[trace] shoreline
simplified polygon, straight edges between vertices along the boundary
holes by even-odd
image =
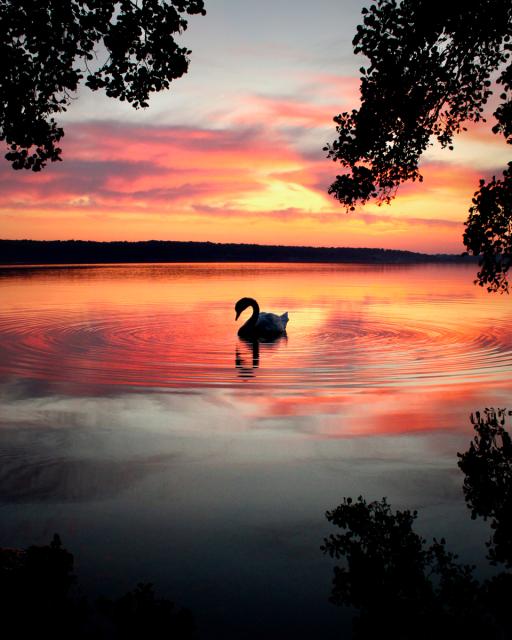
[[[0,240],[0,265],[7,266],[53,265],[149,264],[178,263],[299,263],[399,265],[410,264],[478,264],[477,257],[460,254],[428,254],[395,249],[336,247],[318,247],[175,241],[113,241],[109,242],[68,240],[64,241]]]

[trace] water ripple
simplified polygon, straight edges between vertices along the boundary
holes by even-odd
[[[2,378],[17,377],[81,384],[142,386],[148,388],[232,387],[252,381],[254,388],[315,389],[409,385],[421,380],[422,384],[501,379],[508,377],[512,363],[512,334],[506,317],[493,323],[469,328],[463,320],[413,320],[374,313],[367,317],[332,314],[317,327],[303,326],[300,313],[291,321],[288,339],[256,346],[237,340],[234,325],[224,323],[219,315],[212,311],[205,332],[204,315],[167,313],[135,312],[127,307],[109,310],[108,314],[48,310],[44,312],[29,310],[0,314],[0,374]]]

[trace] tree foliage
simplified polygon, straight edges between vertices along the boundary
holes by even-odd
[[[91,90],[104,89],[107,95],[132,104],[135,108],[147,107],[150,93],[169,88],[171,81],[182,76],[188,69],[190,51],[175,40],[175,34],[181,34],[187,27],[186,14],[205,14],[203,0],[0,0],[0,26],[3,36],[0,45],[0,138],[10,147],[6,157],[15,169],[41,170],[47,162],[61,160],[61,149],[57,146],[64,133],[53,116],[66,110],[82,79]]]
[[[337,176],[328,191],[350,211],[374,198],[380,203],[390,203],[400,184],[406,181],[422,181],[419,165],[420,156],[436,140],[443,147],[453,148],[454,136],[467,128],[465,123],[485,121],[484,108],[492,94],[493,80],[500,91],[499,102],[494,112],[495,124],[492,131],[512,143],[512,68],[510,61],[512,29],[512,3],[508,0],[454,0],[450,2],[435,0],[377,0],[367,9],[363,9],[364,18],[353,41],[354,51],[367,57],[370,63],[361,69],[361,103],[359,108],[335,116],[338,138],[324,148],[332,160],[339,161],[347,171]],[[506,274],[511,262],[512,246],[511,210],[511,178],[509,165],[501,180],[482,181],[475,195],[463,240],[469,252],[481,256],[481,270],[478,274],[478,282],[492,290],[507,290]]]
[[[142,639],[191,640],[197,637],[194,620],[190,611],[177,606],[168,599],[158,597],[151,583],[138,583],[135,589],[116,599],[102,597],[94,602],[88,601],[83,594],[74,571],[74,556],[63,547],[59,535],[55,534],[50,545],[31,546],[27,549],[0,548],[0,607],[4,628],[16,629],[17,638],[50,638],[54,640],[138,640]]]
[[[354,638],[392,637],[401,639],[434,637],[443,631],[443,637],[450,637],[452,631],[456,637],[477,638],[487,626],[482,623],[482,607],[483,593],[473,576],[473,567],[458,563],[456,555],[447,551],[445,539],[435,540],[428,546],[423,538],[414,531],[413,525],[418,513],[407,510],[393,512],[386,499],[367,503],[361,496],[355,501],[348,497],[335,509],[326,513],[328,521],[343,530],[324,539],[321,550],[332,557],[344,561],[344,566],[335,566],[330,601],[334,604],[355,607],[359,614],[354,620]]]
[[[435,540],[430,545],[413,529],[418,512],[393,510],[385,498],[379,501],[367,502],[361,495],[356,501],[346,497],[334,510],[326,512],[327,521],[341,530],[325,538],[321,550],[340,563],[334,570],[330,600],[333,604],[352,607],[358,611],[354,621],[354,637],[361,640],[388,637],[410,639],[440,637],[483,638],[512,638],[512,628],[509,606],[512,595],[512,455],[512,437],[506,423],[512,410],[489,408],[470,416],[476,434],[466,451],[458,454],[458,465],[464,475],[464,497],[473,519],[481,517],[490,522],[491,538],[486,544],[491,565],[505,567],[487,579],[478,581],[473,574],[476,567],[460,563],[456,555],[447,551],[445,539]]]
[[[471,418],[475,432],[475,436],[467,451],[457,455],[460,459],[458,465],[465,475],[463,488],[466,502],[473,519],[479,516],[490,520],[492,536],[488,544],[488,557],[492,564],[503,563],[508,569],[512,569],[512,439],[506,424],[507,417],[512,415],[512,411],[501,409],[485,409],[484,413],[476,412]]]

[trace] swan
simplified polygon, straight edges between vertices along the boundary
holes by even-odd
[[[239,336],[246,339],[256,339],[261,338],[268,339],[272,339],[286,334],[286,326],[289,320],[287,312],[279,316],[272,313],[260,312],[258,303],[253,298],[243,297],[235,303],[236,321],[242,312],[249,307],[252,307],[253,311],[252,315],[238,331]]]

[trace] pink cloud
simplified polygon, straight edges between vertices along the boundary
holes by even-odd
[[[163,216],[171,221],[177,216],[190,216],[189,231],[196,238],[209,239],[215,223],[215,240],[236,241],[230,219],[245,220],[259,226],[258,241],[273,243],[276,225],[280,225],[279,243],[361,245],[371,228],[370,245],[424,250],[426,244],[422,233],[422,245],[417,244],[419,227],[432,235],[442,233],[455,247],[460,237],[471,195],[478,185],[479,171],[462,166],[432,162],[424,164],[425,183],[402,186],[395,207],[378,209],[370,207],[348,216],[327,191],[339,167],[325,159],[319,139],[318,153],[300,149],[291,135],[285,135],[279,128],[294,118],[307,120],[315,127],[323,107],[280,99],[263,101],[266,108],[275,115],[272,129],[257,124],[216,129],[163,126],[144,126],[107,122],[85,123],[69,126],[64,143],[64,162],[49,166],[41,173],[14,172],[7,163],[0,164],[0,180],[3,196],[0,208],[8,230],[18,227],[20,236],[30,237],[34,215],[48,215],[48,237],[59,237],[64,232],[58,221],[64,214],[69,217],[66,229],[73,229],[73,214],[84,227],[83,216],[94,217],[99,234],[102,220],[111,219],[104,232],[110,238],[116,221],[131,215],[131,238],[146,217],[153,216],[153,230],[158,228],[155,216]],[[437,206],[447,200],[447,194],[463,203],[456,210]],[[124,226],[118,222],[116,238],[123,238]],[[388,235],[379,239],[376,232],[385,226]],[[244,229],[243,241],[248,241],[249,229]],[[331,230],[339,229],[339,242]],[[289,238],[287,242],[285,225],[289,225]],[[268,225],[267,238],[264,237],[264,225]],[[85,237],[77,231],[75,237]]]

